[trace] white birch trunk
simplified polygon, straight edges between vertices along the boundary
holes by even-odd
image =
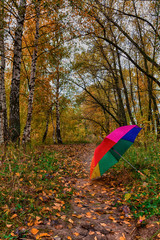
[[[10,118],[9,122],[10,128],[10,137],[12,142],[16,142],[18,140],[19,142],[20,132],[20,122],[19,105],[19,101],[20,81],[21,62],[22,50],[22,43],[23,27],[25,18],[26,6],[26,0],[20,0],[19,6],[18,8],[17,23],[15,33],[14,45],[14,49],[13,54],[14,54],[13,59],[12,81],[11,83],[10,102]]]
[[[53,115],[52,110],[51,108],[51,119],[53,128],[53,132],[52,136],[54,144],[56,144],[56,138],[55,135],[56,137],[55,127],[53,119]]]
[[[7,112],[6,101],[5,84],[4,76],[5,64],[5,55],[4,38],[4,10],[3,6],[4,2],[3,0],[2,3],[0,7],[0,64],[1,62],[0,69],[0,144],[1,144],[7,141],[8,135],[8,129]]]
[[[57,142],[60,144],[62,144],[61,132],[60,127],[60,113],[59,98],[59,91],[60,87],[59,76],[59,64],[57,64],[57,74],[56,89],[56,132]]]
[[[39,26],[40,10],[39,6],[40,0],[36,9],[36,30],[35,37],[34,48],[32,58],[31,70],[29,86],[29,93],[28,106],[28,110],[27,119],[23,134],[22,143],[23,144],[27,144],[25,143],[30,142],[31,138],[31,122],[32,118],[33,104],[34,96],[35,82],[36,74],[37,56],[38,47],[39,31]]]

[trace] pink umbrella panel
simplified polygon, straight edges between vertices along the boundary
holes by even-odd
[[[118,162],[121,157],[126,151],[134,142],[138,134],[141,130],[141,128],[136,125],[129,125],[127,126],[123,126],[116,129],[107,136],[106,136],[102,142],[95,150],[90,169],[90,179],[93,179],[101,177],[108,169]]]

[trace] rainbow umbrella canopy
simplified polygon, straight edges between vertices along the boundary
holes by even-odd
[[[134,143],[135,139],[139,132],[140,132],[141,128],[136,125],[130,125],[126,126],[123,126],[116,129],[107,136],[106,136],[102,142],[95,150],[90,169],[90,179],[93,179],[98,178],[104,174],[107,170],[119,161],[119,160],[129,147]]]

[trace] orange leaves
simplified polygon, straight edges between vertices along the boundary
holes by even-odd
[[[117,221],[118,220],[114,220],[116,219],[112,216],[109,216],[110,221],[111,219],[115,224]]]
[[[11,216],[11,220],[12,219],[17,217],[17,214],[15,214]]]
[[[91,218],[92,216],[91,212],[87,212],[86,215],[86,217]]]
[[[50,237],[50,234],[46,233],[39,233],[39,230],[37,228],[33,228],[29,231],[35,236],[36,240],[40,239],[44,237]]]
[[[35,235],[40,231],[38,229],[34,228],[32,228],[30,232],[34,235]]]
[[[72,214],[72,216],[77,218],[80,219],[83,217],[81,214],[77,215],[76,214]]]
[[[75,232],[73,233],[76,237],[80,235],[78,232]]]
[[[123,233],[121,237],[120,236],[119,240],[126,240],[125,234]]]
[[[36,236],[36,240],[41,239],[43,237],[49,237],[51,236],[47,233],[41,233]]]

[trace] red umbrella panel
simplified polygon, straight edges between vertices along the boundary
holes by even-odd
[[[129,125],[127,126],[123,126],[118,128],[112,132],[107,136],[105,138],[102,142],[95,150],[90,169],[90,179],[93,179],[98,178],[104,174],[108,169],[118,162],[121,157],[126,151],[134,142],[136,137],[140,131],[142,129],[136,125]]]

